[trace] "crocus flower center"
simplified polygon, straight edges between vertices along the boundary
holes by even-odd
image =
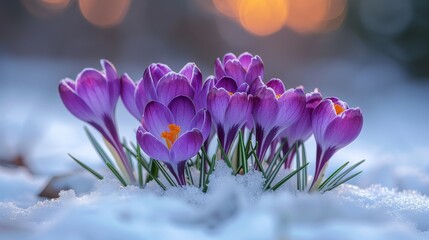
[[[181,130],[180,126],[179,126],[175,124],[170,124],[168,125],[169,131],[164,131],[161,133],[161,137],[166,140],[165,141],[169,150],[172,146],[177,139]]]
[[[345,110],[342,106],[338,104],[334,104],[334,107],[337,115],[338,115],[345,111]]]
[[[276,94],[276,99],[279,99],[282,95],[283,94]]]
[[[229,91],[228,92],[228,93],[231,97],[233,94],[233,93]]]

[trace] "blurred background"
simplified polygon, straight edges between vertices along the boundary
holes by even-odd
[[[347,160],[356,161],[366,158],[364,174],[354,182],[363,187],[376,184],[403,189],[415,189],[429,195],[429,111],[427,105],[429,98],[429,2],[424,0],[186,0],[179,1],[162,0],[18,0],[16,1],[0,1],[0,175],[15,174],[19,166],[24,166],[27,176],[49,177],[67,173],[80,167],[67,156],[68,151],[91,165],[101,164],[82,131],[83,124],[69,114],[61,102],[57,92],[58,82],[65,77],[74,78],[85,67],[99,68],[99,58],[105,58],[114,63],[120,73],[128,72],[136,81],[151,62],[163,62],[178,72],[186,62],[196,62],[205,77],[212,74],[214,60],[228,52],[239,54],[245,51],[260,55],[265,63],[265,80],[275,77],[282,78],[288,87],[304,85],[308,92],[318,87],[325,96],[337,96],[348,102],[351,107],[360,106],[364,114],[365,122],[361,136],[352,144],[339,152],[332,161],[333,167]],[[139,124],[118,104],[117,112],[121,133],[129,139],[134,139],[133,132]],[[310,139],[308,150],[314,156],[314,142]],[[16,181],[12,176],[1,181]],[[8,198],[6,193],[0,200]]]

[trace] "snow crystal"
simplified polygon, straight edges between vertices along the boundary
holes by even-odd
[[[72,190],[62,191],[58,199],[41,201],[27,208],[18,206],[11,202],[0,202],[0,239],[121,239],[125,238],[176,239],[353,239],[427,239],[429,235],[429,198],[414,191],[399,191],[376,186],[363,189],[350,185],[345,185],[332,192],[317,194],[300,193],[287,188],[280,191],[262,193],[263,178],[259,172],[252,172],[243,176],[233,176],[230,171],[223,162],[219,162],[210,180],[209,192],[205,193],[195,187],[171,188],[166,191],[159,190],[155,183],[150,183],[144,190],[137,187],[121,187],[115,179],[107,179],[97,182],[95,190],[88,194],[78,195]]]

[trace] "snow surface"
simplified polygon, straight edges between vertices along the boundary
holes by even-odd
[[[144,190],[137,187],[120,187],[117,181],[113,179],[98,181],[93,192],[77,197],[74,190],[62,191],[59,199],[40,201],[28,207],[19,207],[16,202],[4,201],[0,202],[0,239],[59,239],[102,239],[290,239],[429,239],[429,198],[414,191],[400,192],[379,186],[374,186],[364,189],[350,185],[346,185],[332,192],[323,195],[317,194],[297,193],[291,189],[263,194],[261,187],[264,179],[257,171],[244,176],[232,176],[229,170],[223,162],[219,162],[210,182],[209,192],[204,194],[196,187],[172,188],[164,192],[155,184],[150,184]]]

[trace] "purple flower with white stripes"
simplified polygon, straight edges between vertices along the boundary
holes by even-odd
[[[62,100],[67,109],[77,118],[88,123],[100,132],[108,144],[109,149],[113,149],[112,153],[117,161],[118,166],[128,182],[129,183],[134,183],[135,179],[129,162],[123,150],[119,137],[116,124],[115,113],[115,109],[120,93],[120,81],[115,68],[111,63],[106,60],[100,60],[104,70],[100,71],[90,68],[86,68],[77,76],[76,81],[67,78],[61,81],[59,85],[59,93]]]
[[[211,120],[209,112],[205,109],[196,111],[192,100],[186,96],[177,96],[171,100],[167,106],[160,102],[156,101],[151,101],[146,105],[142,119],[142,123],[137,132],[137,141],[144,152],[152,158],[161,161],[165,163],[177,181],[181,186],[186,185],[185,176],[184,174],[186,161],[196,155],[200,149],[203,143],[210,133],[211,125]]]

